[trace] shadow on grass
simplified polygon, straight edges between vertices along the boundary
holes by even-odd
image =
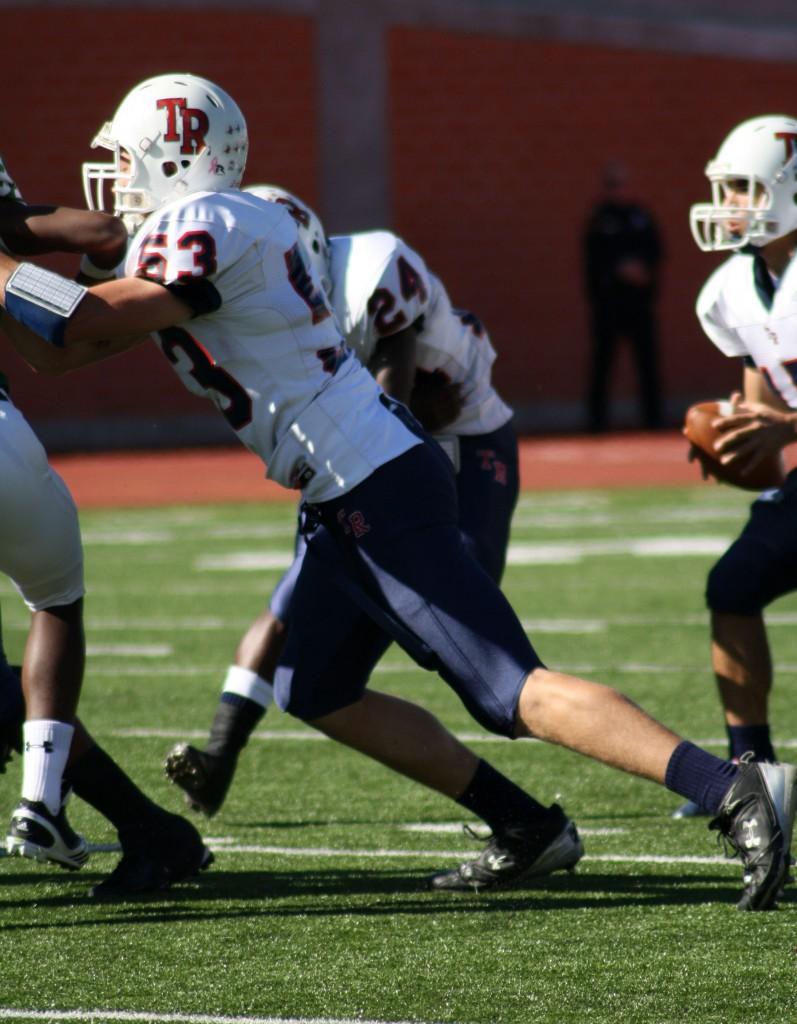
[[[88,872],[64,881],[62,892],[52,893],[54,882],[62,877],[49,874],[41,878],[51,891],[15,899],[8,889],[28,888],[40,879],[30,874],[0,874],[0,893],[12,896],[5,913],[0,904],[0,918],[31,911],[36,912],[37,921],[3,921],[3,932],[92,925],[102,923],[151,924],[159,921],[243,919],[264,916],[322,918],[341,916],[373,917],[403,915],[488,914],[595,910],[724,904],[732,911],[741,892],[741,879],[722,874],[699,874],[627,876],[597,873],[551,876],[523,888],[486,893],[439,893],[425,889],[427,874],[413,869],[356,870],[343,868],[289,872],[213,870],[172,889],[117,902],[94,902],[88,895],[88,888],[104,876]],[[68,919],[47,912],[71,909]],[[797,912],[797,903],[784,903],[783,910]]]

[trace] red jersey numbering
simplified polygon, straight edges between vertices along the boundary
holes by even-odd
[[[165,252],[168,248],[168,239],[166,233],[158,232],[148,235],[141,244],[138,263],[135,275],[162,283],[172,278],[177,280],[194,276],[209,276],[217,271],[216,243],[212,235],[202,230],[186,231],[177,241],[175,247],[179,254],[191,253],[192,263],[188,268],[180,267],[174,275],[169,274],[168,258]]]
[[[201,343],[181,327],[170,327],[158,332],[162,351],[173,364],[178,364],[180,351],[190,362],[190,374],[204,390],[218,396],[217,406],[234,431],[241,430],[252,421],[252,401],[246,389],[225,370],[216,363]]]

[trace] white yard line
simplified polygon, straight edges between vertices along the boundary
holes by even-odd
[[[102,1024],[109,1021],[130,1022],[152,1022],[156,1024],[409,1024],[409,1022],[396,1022],[358,1018],[314,1018],[243,1016],[149,1012],[100,1009],[60,1010],[41,1010],[0,1007],[0,1020],[60,1021],[96,1022]]]
[[[120,738],[155,738],[173,740],[206,739],[207,729],[201,730],[141,727],[129,727],[111,730],[106,734]],[[282,729],[278,730],[260,730],[253,733],[249,739],[257,741],[334,742],[321,733],[308,729]],[[463,743],[505,743],[512,742],[505,737],[489,733],[461,731],[454,734]],[[726,748],[728,740],[724,737],[710,737],[691,740],[698,746]],[[776,742],[777,748],[790,749],[797,748],[797,738],[778,737]],[[521,741],[525,743],[535,743],[540,741],[531,739]]]
[[[575,564],[587,557],[626,556],[647,558],[652,557],[696,557],[720,555],[728,546],[731,538],[727,536],[665,536],[534,543],[518,541],[510,544],[507,555],[507,563],[511,566]],[[245,550],[241,551],[203,555],[194,560],[193,566],[196,571],[248,572],[287,568],[294,558],[290,551]]]
[[[345,849],[326,847],[291,847],[255,844],[238,844],[226,841],[205,841],[214,852],[227,854],[232,853],[260,854],[284,857],[333,858],[343,857],[365,859],[391,858],[412,859],[451,859],[460,861],[474,858],[481,854],[481,850],[414,850],[391,848],[365,849]],[[654,863],[666,865],[688,864],[703,865],[727,864],[738,869],[740,865],[738,860],[734,861],[719,855],[708,856],[688,855],[663,855],[630,853],[626,854],[586,854],[581,862],[628,863]]]
[[[438,850],[393,848],[389,847],[368,849],[359,848],[313,847],[296,847],[277,845],[239,842],[230,836],[204,837],[204,842],[215,853],[225,855],[254,854],[266,856],[324,859],[341,858],[366,859],[423,859],[463,861],[479,856],[481,850]],[[724,864],[738,868],[740,862],[723,856],[677,855],[632,853],[618,854],[588,854],[582,858],[581,863],[616,863],[677,865],[681,864],[710,865]],[[119,844],[91,844],[90,849],[92,853],[119,853]],[[620,829],[581,829],[583,835],[613,835],[624,830]],[[0,858],[9,856],[0,849]]]

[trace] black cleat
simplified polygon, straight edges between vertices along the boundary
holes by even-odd
[[[165,773],[170,780],[184,791],[186,801],[190,809],[204,814],[208,817],[215,815],[221,807],[234,776],[237,757],[211,755],[188,744],[179,743],[166,756],[163,766]]]
[[[53,815],[43,802],[22,799],[13,813],[6,839],[6,850],[9,855],[19,855],[42,862],[52,862],[68,870],[79,870],[90,856],[87,841],[72,829],[67,820],[63,804],[57,815]]]
[[[112,900],[167,890],[171,885],[196,875],[210,866],[214,859],[210,850],[206,848],[200,835],[191,823],[178,815],[164,812],[140,824],[122,827],[118,832],[123,854],[116,867],[108,877],[91,889],[89,895],[95,898]]]
[[[764,762],[742,762],[739,766],[739,774],[725,796],[716,817],[709,823],[709,828],[718,830],[733,851],[732,856],[739,855],[742,861],[744,890],[737,909],[748,911],[773,909],[789,878],[791,859],[790,851],[797,798],[797,770],[794,766]]]
[[[431,889],[454,891],[483,890],[515,885],[529,878],[550,874],[559,870],[573,870],[585,852],[575,825],[564,813],[559,805],[553,804],[545,818],[527,825],[511,827],[492,835],[484,850],[476,859],[464,863],[455,869],[432,876],[428,883]]]

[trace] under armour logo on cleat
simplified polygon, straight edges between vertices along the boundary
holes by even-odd
[[[758,822],[756,818],[742,821],[742,826],[744,833],[742,842],[747,849],[759,848],[761,844],[761,838],[757,831],[758,827]]]
[[[33,749],[41,749],[46,753],[50,753],[54,752],[54,747],[53,742],[49,740],[45,740],[40,744],[32,743],[26,740],[25,747],[25,752],[29,752]]]

